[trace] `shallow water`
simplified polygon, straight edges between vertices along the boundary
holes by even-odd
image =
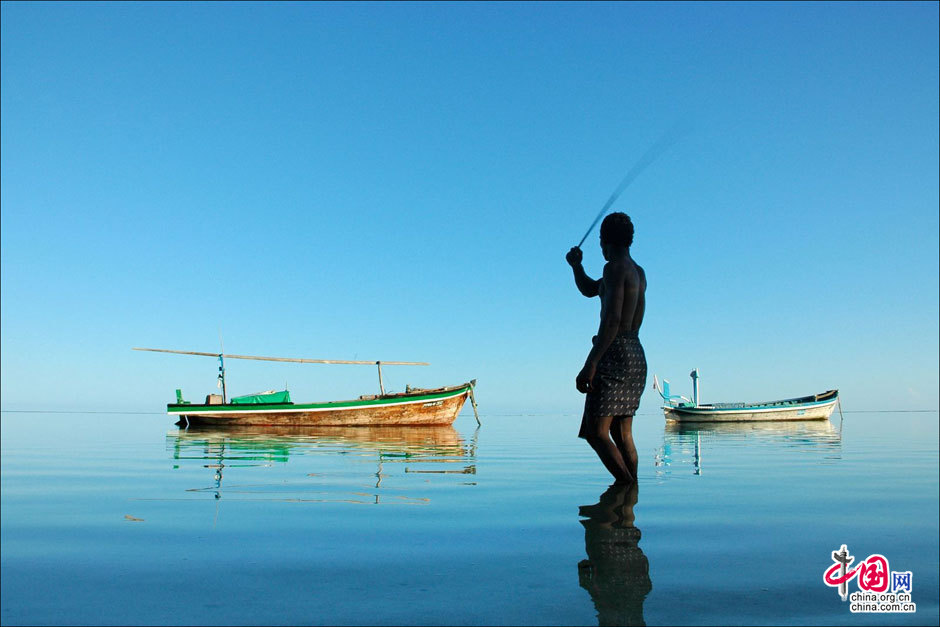
[[[638,490],[609,490],[606,472],[586,444],[576,438],[578,415],[482,415],[482,429],[466,410],[452,428],[212,431],[180,430],[163,415],[2,414],[2,445],[2,615],[8,624],[938,624],[938,413],[854,413],[830,421],[681,428],[667,426],[661,414],[638,416],[634,429],[640,455]],[[912,571],[915,614],[855,614],[821,578],[842,543],[859,561],[876,552],[888,557],[891,571]]]

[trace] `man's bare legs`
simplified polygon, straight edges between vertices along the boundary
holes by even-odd
[[[627,415],[615,420],[611,420],[610,427],[610,435],[627,467],[633,478],[637,478],[638,456],[632,434],[632,427],[633,415]]]
[[[615,483],[622,484],[628,484],[635,481],[635,474],[631,472],[620,450],[611,438],[613,417],[608,416],[597,419],[591,426],[586,438],[589,444],[595,451],[607,469],[615,477]],[[634,460],[637,458],[634,451]],[[632,445],[632,435],[630,441]]]

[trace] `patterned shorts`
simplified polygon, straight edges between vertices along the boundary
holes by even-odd
[[[593,382],[594,389],[586,395],[584,413],[578,436],[584,438],[597,420],[606,416],[618,417],[634,415],[646,385],[647,365],[644,351],[636,332],[627,331],[618,335],[607,349],[598,365]]]

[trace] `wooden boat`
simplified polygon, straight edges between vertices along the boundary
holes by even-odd
[[[661,386],[654,376],[654,387],[660,394],[664,401],[663,410],[667,421],[688,422],[737,422],[760,421],[805,420],[824,420],[829,418],[839,401],[838,390],[831,390],[808,396],[773,401],[750,403],[716,403],[704,404],[699,402],[699,372],[695,368],[690,374],[693,380],[693,399],[670,394],[669,382],[665,379]]]
[[[313,403],[293,403],[287,394],[285,401],[265,402],[211,404],[171,403],[166,406],[168,414],[177,416],[190,425],[295,426],[448,425],[453,423],[475,386],[475,380],[460,385],[429,390],[410,390],[406,393],[365,396],[354,400]],[[283,398],[284,392],[269,394],[251,395],[262,399],[276,394]]]
[[[383,365],[429,365],[424,362],[356,361],[321,360],[266,357],[161,349],[133,348],[137,350],[217,357],[219,361],[219,385],[223,394],[208,394],[205,403],[194,403],[183,400],[181,390],[176,390],[177,402],[166,405],[168,414],[178,417],[181,425],[229,427],[227,426],[366,426],[389,425],[410,426],[423,425],[451,425],[469,397],[478,421],[474,391],[476,380],[453,386],[430,389],[407,388],[404,393],[385,393],[381,369]],[[358,399],[310,403],[293,403],[288,391],[269,391],[226,399],[224,358],[304,363],[351,364],[374,365],[378,367],[380,395],[362,395]]]

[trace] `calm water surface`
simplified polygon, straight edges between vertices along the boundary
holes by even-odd
[[[2,624],[833,624],[938,624],[938,413],[860,413],[822,422],[681,428],[667,426],[660,414],[637,416],[635,431],[640,457],[638,490],[613,490],[600,463],[584,442],[576,439],[578,415],[482,415],[482,429],[466,411],[451,428],[203,431],[177,429],[166,415],[2,414]],[[915,614],[854,615],[821,577],[841,543],[860,561],[874,552],[887,556],[892,570],[913,571]]]

